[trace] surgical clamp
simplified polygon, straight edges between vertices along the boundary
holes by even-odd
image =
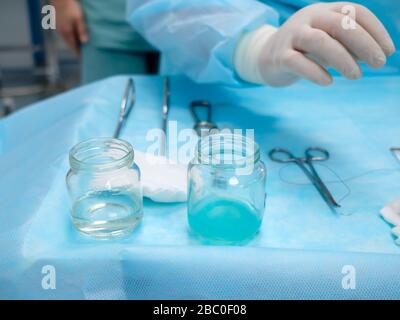
[[[270,160],[280,163],[294,163],[301,168],[301,169],[307,177],[313,184],[327,204],[332,207],[339,208],[340,206],[335,200],[330,192],[319,176],[312,163],[312,162],[317,161],[325,161],[329,159],[329,152],[325,149],[317,147],[310,147],[305,150],[305,157],[303,158],[296,157],[289,151],[287,149],[279,148],[272,149],[269,153]]]
[[[216,124],[212,122],[212,108],[211,104],[207,101],[203,100],[205,101],[193,101],[190,106],[192,115],[195,121],[194,129],[199,136],[201,135],[202,131],[207,131],[207,133],[214,129],[218,129]],[[206,120],[201,120],[199,114],[195,111],[200,108],[206,109],[207,113],[207,116]]]

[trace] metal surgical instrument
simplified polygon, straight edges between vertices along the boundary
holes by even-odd
[[[287,149],[279,148],[272,149],[269,153],[270,160],[280,163],[294,163],[301,168],[301,169],[307,177],[313,184],[327,204],[332,207],[339,208],[340,206],[335,200],[330,192],[319,176],[312,163],[315,161],[324,161],[328,160],[330,156],[328,151],[325,149],[317,147],[310,147],[305,150],[305,158],[296,157],[289,151]]]
[[[195,121],[194,129],[199,136],[200,136],[202,131],[210,131],[213,129],[217,129],[217,125],[216,124],[212,122],[212,108],[211,104],[207,101],[202,101],[198,100],[200,101],[193,101],[190,106],[192,115]],[[196,110],[201,108],[206,109],[207,113],[207,116],[206,120],[202,120]]]
[[[166,148],[167,132],[168,116],[170,105],[170,86],[169,79],[170,78],[166,77],[163,82],[163,90],[162,111],[162,129],[164,133],[164,137],[161,140],[161,144],[160,148],[162,155],[166,155]]]
[[[394,147],[390,148],[390,150],[396,159],[396,160],[400,161],[400,148],[398,147]]]
[[[121,130],[127,119],[136,101],[136,93],[135,86],[134,82],[132,78],[129,78],[124,93],[121,103],[119,116],[116,128],[113,136],[114,138],[118,138],[120,134]]]

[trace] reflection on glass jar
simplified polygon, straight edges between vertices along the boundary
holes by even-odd
[[[140,183],[140,172],[134,161],[134,152],[132,146],[127,142],[122,140],[109,138],[96,138],[81,142],[73,147],[70,152],[69,159],[71,168],[66,177],[67,186],[71,201],[72,222],[79,231],[93,237],[106,239],[125,235],[132,231],[140,221],[143,215],[142,193]]]
[[[223,244],[230,244],[243,243],[251,239],[258,232],[261,225],[265,206],[265,188],[266,172],[264,163],[260,159],[259,146],[251,139],[244,136],[227,133],[220,133],[202,137],[199,141],[195,155],[188,168],[188,218],[189,224],[193,231],[202,238]]]

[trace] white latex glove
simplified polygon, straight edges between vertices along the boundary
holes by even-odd
[[[357,60],[362,60],[372,67],[377,68],[384,66],[386,62],[386,57],[394,53],[395,49],[393,42],[385,28],[375,15],[366,8],[358,4],[343,2],[334,3],[320,3],[308,6],[297,12],[292,16],[278,29],[268,26],[264,26],[242,37],[236,49],[234,60],[237,73],[245,80],[256,83],[264,83],[274,86],[286,86],[303,77],[317,84],[325,86],[331,84],[332,78],[324,67],[331,66],[348,79],[357,79],[362,75]],[[354,28],[349,28],[349,17],[342,13],[344,6],[353,6],[355,10]]]

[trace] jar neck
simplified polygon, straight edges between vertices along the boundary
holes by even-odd
[[[260,159],[259,145],[253,141],[253,139],[242,135],[229,133],[219,133],[213,134],[201,138],[198,143],[197,147],[196,158],[197,162],[201,164],[225,167],[237,168],[248,165],[249,163],[256,164]]]
[[[69,157],[70,166],[73,171],[88,171],[101,172],[119,169],[125,167],[129,167],[132,165],[134,158],[134,151],[131,145],[127,142],[123,140],[111,138],[94,138],[79,143],[70,150]]]

